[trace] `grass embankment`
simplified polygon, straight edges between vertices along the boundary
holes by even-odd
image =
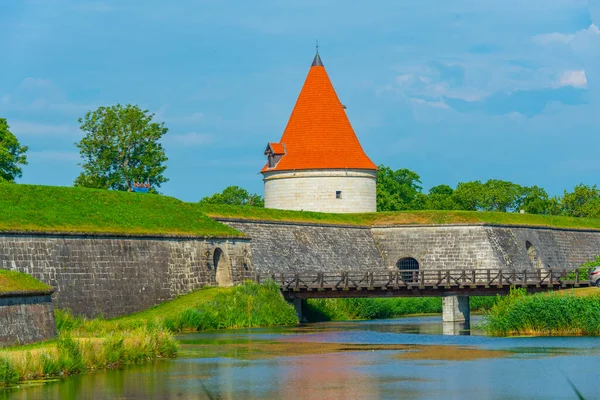
[[[32,277],[30,275],[14,271],[4,270],[0,269],[0,295],[8,293],[19,292],[45,292],[51,290],[51,287]]]
[[[442,312],[442,299],[437,297],[421,298],[370,299],[366,298],[348,299],[310,299],[306,301],[305,314],[309,322],[325,321],[336,321],[360,319],[376,319],[389,318],[406,315],[440,313]],[[481,311],[489,309],[498,301],[499,297],[475,297],[470,297],[470,307],[472,311]]]
[[[208,216],[215,218],[233,218],[257,220],[335,224],[362,226],[408,225],[423,224],[461,224],[480,223],[556,227],[561,228],[590,229],[600,229],[600,219],[594,219],[514,213],[471,211],[409,211],[366,213],[346,214],[324,213],[302,211],[278,210],[247,206],[208,205],[192,204]]]
[[[600,293],[597,288],[586,288],[586,289],[529,295],[522,289],[512,290],[510,295],[501,300],[486,313],[482,327],[489,334],[497,336],[535,335],[544,336],[595,336],[600,335]]]
[[[232,288],[206,288],[136,314],[111,320],[96,319],[90,320],[61,311],[55,313],[59,337],[55,340],[33,345],[0,349],[0,387],[16,384],[20,381],[62,376],[147,361],[159,358],[172,357],[177,354],[177,344],[172,333],[189,330],[285,325],[292,325],[298,322],[293,307],[282,298],[277,284],[263,284],[249,283]]]
[[[111,233],[120,234],[160,234],[204,236],[241,236],[241,233],[204,215],[197,207],[174,198],[158,195],[78,188],[28,185],[0,183],[0,231],[34,231],[57,232]]]

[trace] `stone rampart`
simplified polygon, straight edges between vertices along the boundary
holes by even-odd
[[[50,339],[56,336],[56,328],[51,297],[50,293],[39,293],[31,292],[29,293],[13,293],[3,294],[0,298],[0,347],[15,345],[32,343]]]
[[[283,222],[242,220],[235,219],[217,219],[250,236],[254,266],[256,273],[265,275],[274,272],[292,272],[341,271],[384,270],[383,260],[375,245],[370,228],[349,226]]]
[[[373,237],[388,269],[396,269],[397,262],[404,258],[413,258],[417,260],[421,269],[537,269],[541,268],[572,269],[600,254],[600,231],[520,226],[478,224],[480,225],[445,225],[372,227]]]
[[[76,314],[81,314],[91,317],[97,316],[114,317],[139,311],[207,285],[232,285],[252,276],[252,257],[248,239],[239,238],[205,239],[190,237],[111,236],[66,234],[0,233],[0,268],[27,273],[53,287],[55,306],[62,309],[69,308]]]

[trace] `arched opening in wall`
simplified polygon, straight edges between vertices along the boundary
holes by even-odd
[[[406,257],[397,261],[396,265],[401,275],[402,280],[406,283],[417,282],[418,278],[419,262],[414,258]]]
[[[215,248],[213,255],[213,267],[215,271],[215,278],[218,286],[232,286],[232,279],[231,268],[228,264],[226,255],[223,252],[221,248]]]
[[[527,241],[526,242],[526,248],[531,265],[536,269],[541,269],[543,268],[543,264],[538,252],[531,242]]]

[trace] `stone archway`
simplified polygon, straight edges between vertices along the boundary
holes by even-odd
[[[530,242],[526,240],[526,248],[531,265],[536,269],[539,270],[543,268],[543,264],[538,252],[534,245]]]
[[[401,277],[404,282],[416,282],[418,279],[419,262],[414,258],[410,257],[406,257],[398,260],[396,266],[401,272]]]
[[[229,257],[223,252],[221,248],[215,248],[213,255],[213,267],[215,271],[215,278],[218,286],[232,286],[233,284],[231,270],[231,265],[229,261]]]

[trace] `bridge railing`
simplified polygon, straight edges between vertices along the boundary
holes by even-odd
[[[581,270],[558,270],[554,269],[540,270],[495,269],[431,270],[416,270],[375,271],[357,272],[346,271],[334,272],[296,273],[287,272],[256,276],[258,281],[270,279],[278,283],[282,290],[329,290],[387,288],[393,289],[408,288],[462,288],[501,287],[505,285],[526,287],[535,286],[549,286],[576,287],[589,284],[589,279]]]

